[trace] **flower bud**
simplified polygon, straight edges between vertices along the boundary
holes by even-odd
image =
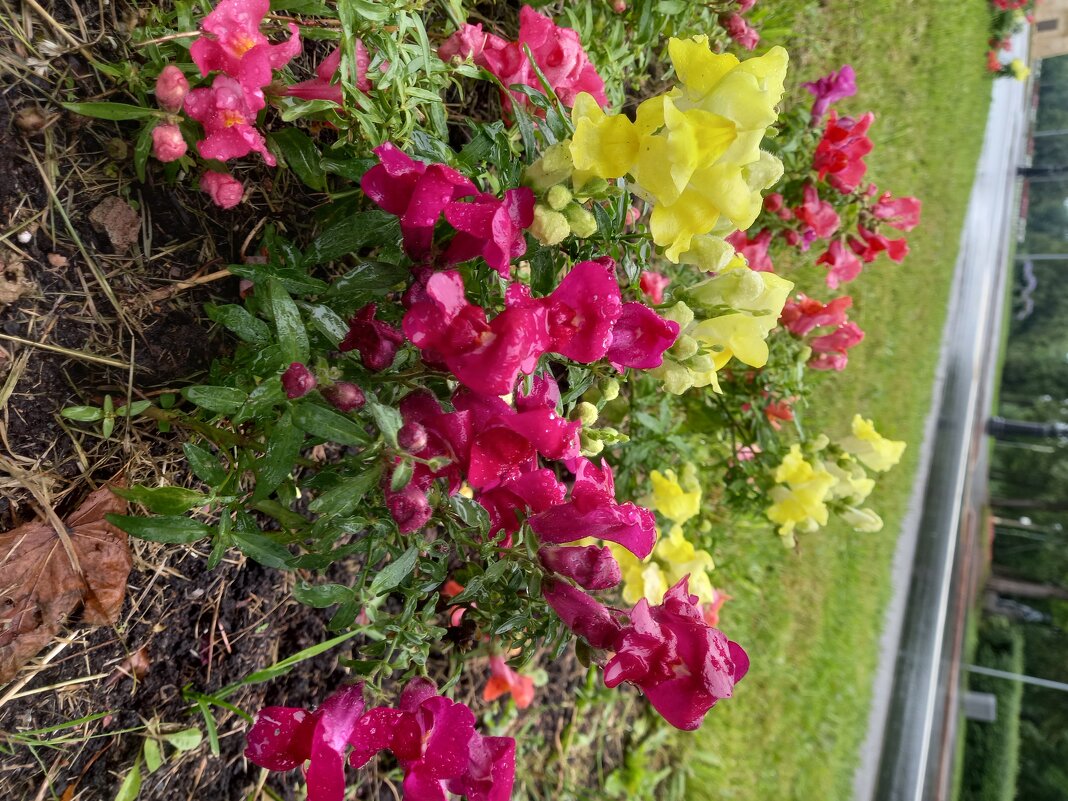
[[[153,143],[153,155],[162,162],[171,162],[183,156],[187,151],[187,144],[178,126],[171,124],[164,124],[153,128],[151,132]]]
[[[572,579],[585,589],[592,590],[604,590],[615,586],[621,581],[621,569],[607,546],[582,546],[541,547],[538,552],[538,558],[546,569]]]
[[[598,411],[596,406],[588,402],[580,402],[573,409],[571,415],[571,420],[578,420],[582,422],[583,426],[591,426],[598,420]]]
[[[158,104],[163,110],[174,113],[179,111],[182,107],[184,100],[190,89],[189,84],[182,71],[176,65],[168,64],[161,72],[157,79],[155,90]]]
[[[668,351],[671,356],[680,361],[684,360],[697,353],[699,347],[698,343],[693,337],[683,334],[678,339]]]
[[[579,433],[581,455],[587,457],[598,456],[604,449],[604,442],[584,430]]]
[[[240,203],[244,194],[244,188],[242,183],[228,174],[210,171],[202,176],[199,184],[201,191],[208,193],[214,203],[224,209],[232,208]]]
[[[404,424],[398,432],[397,439],[399,448],[409,453],[417,453],[423,450],[427,445],[427,431],[422,425],[414,421]]]
[[[607,378],[600,385],[600,391],[605,402],[610,402],[616,399],[619,395],[620,389],[620,385],[618,380],[614,378]]]
[[[290,400],[302,397],[315,388],[317,382],[315,377],[303,363],[293,362],[282,375],[281,380],[286,395]]]
[[[586,238],[592,236],[597,232],[598,228],[596,220],[593,214],[589,211],[576,203],[573,203],[564,209],[563,213],[570,227],[572,233],[579,238]]]
[[[558,211],[563,210],[572,201],[572,195],[569,189],[562,184],[558,184],[550,189],[546,195],[546,201],[551,209]]]
[[[564,215],[539,204],[534,207],[534,219],[528,230],[540,244],[548,246],[559,244],[571,233],[571,229]]]
[[[322,389],[321,393],[329,403],[343,413],[347,413],[360,408],[365,404],[365,395],[359,387],[351,382],[341,381],[335,383],[330,387]]]
[[[400,492],[387,494],[387,506],[401,533],[409,533],[421,529],[431,518],[433,511],[424,492],[411,484]]]
[[[541,157],[524,171],[523,178],[524,183],[540,191],[544,191],[569,179],[574,169],[570,148],[570,139],[552,145],[544,151]]]

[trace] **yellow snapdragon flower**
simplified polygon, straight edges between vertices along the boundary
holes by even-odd
[[[686,538],[681,525],[673,525],[667,537],[660,536],[652,554],[643,561],[638,559],[623,547],[608,543],[621,568],[623,587],[623,599],[630,605],[644,597],[652,604],[660,604],[666,591],[685,576],[689,575],[689,592],[699,597],[701,603],[713,603],[716,599],[716,593],[708,575],[715,567],[712,557],[706,550],[698,550]]]
[[[674,470],[668,469],[663,472],[653,470],[649,475],[653,487],[648,506],[680,526],[699,513],[702,493],[696,478],[696,470],[692,464],[686,464],[683,469],[683,479],[681,484]]]
[[[766,511],[768,518],[779,526],[778,532],[788,547],[794,546],[794,531],[809,532],[814,531],[827,523],[829,512],[826,502],[837,480],[818,460],[810,462],[805,459],[798,444],[794,444],[774,473],[777,485],[770,490],[769,495],[773,503]]]
[[[846,451],[853,455],[868,468],[880,472],[885,472],[898,463],[906,446],[905,442],[886,439],[876,431],[873,422],[856,414],[852,421],[852,436],[844,438],[839,444]]]

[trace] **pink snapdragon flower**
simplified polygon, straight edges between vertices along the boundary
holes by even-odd
[[[315,69],[317,77],[285,87],[284,95],[307,100],[321,99],[334,102],[340,105],[343,101],[343,91],[339,82],[335,81],[338,75],[342,53],[339,46],[326,56]],[[370,63],[370,55],[360,38],[353,41],[356,70],[356,88],[366,94],[371,91],[371,83],[368,77],[368,71]]]
[[[832,236],[838,229],[841,224],[841,219],[830,202],[820,199],[816,185],[807,182],[803,188],[803,203],[794,210],[795,215],[803,227],[803,233],[811,232],[812,238],[805,244],[804,249],[811,243],[812,239],[826,239]]]
[[[405,250],[411,258],[418,261],[428,259],[432,250],[434,226],[448,205],[459,198],[479,194],[474,184],[454,169],[443,164],[429,164],[412,159],[393,144],[387,142],[374,150],[381,163],[370,168],[361,179],[361,188],[367,196],[384,210],[399,217]]]
[[[747,50],[753,50],[760,43],[760,36],[758,31],[749,25],[748,21],[739,13],[734,13],[721,17],[721,22],[730,37],[740,46]]]
[[[612,646],[615,654],[604,667],[604,684],[610,688],[627,681],[640,688],[652,705],[668,723],[682,730],[693,730],[699,727],[705,715],[717,701],[732,696],[734,685],[744,677],[749,667],[748,657],[741,647],[704,621],[697,597],[688,593],[688,575],[665,594],[662,604],[652,607],[644,597],[634,607]]]
[[[530,470],[512,478],[507,479],[494,488],[480,492],[476,499],[487,510],[490,520],[490,536],[494,538],[503,532],[502,546],[511,546],[511,535],[518,531],[522,523],[529,515],[541,512],[563,503],[567,494],[567,489],[550,468],[539,468]]]
[[[343,352],[355,350],[359,353],[364,367],[374,372],[379,372],[392,365],[399,347],[404,343],[404,336],[398,329],[382,321],[376,319],[377,304],[372,303],[361,308],[349,322],[349,329],[343,341],[339,344],[338,349]]]
[[[454,270],[433,274],[426,284],[426,299],[413,302],[403,320],[404,333],[434,363],[444,363],[463,384],[483,395],[502,395],[511,392],[520,372],[532,373],[538,357],[545,349],[545,324],[541,310],[533,307],[507,308],[489,322],[484,309],[469,303],[465,298],[462,278]]]
[[[181,110],[185,98],[190,90],[189,83],[181,69],[173,64],[168,64],[161,70],[155,85],[155,92],[158,105],[165,111],[172,113],[176,113]]]
[[[464,22],[458,30],[440,45],[437,52],[440,59],[447,62],[455,60],[462,61],[479,59],[486,46],[488,34],[484,32],[481,23],[472,25]]]
[[[897,229],[906,232],[911,230],[919,224],[921,209],[921,200],[910,196],[895,198],[888,192],[884,192],[871,209],[876,218]]]
[[[510,277],[511,261],[523,255],[527,249],[523,230],[534,222],[535,195],[530,188],[506,189],[503,200],[486,193],[479,193],[470,201],[453,200],[444,207],[445,219],[458,231],[442,258],[446,265],[457,264],[482,256],[490,267],[496,270],[505,278]]]
[[[276,160],[267,149],[263,135],[254,127],[257,112],[265,106],[262,96],[249,95],[238,81],[226,75],[216,75],[211,88],[204,87],[191,90],[185,100],[184,107],[187,114],[205,128],[206,138],[197,142],[198,151],[203,158],[223,161],[244,156],[253,151],[260,153],[268,166],[275,166]]]
[[[671,279],[658,272],[646,270],[642,270],[639,280],[639,286],[642,292],[656,305],[663,303],[664,297],[664,291],[671,282]]]
[[[273,70],[280,69],[301,52],[302,47],[297,26],[289,23],[290,39],[272,46],[260,30],[260,26],[269,9],[269,0],[222,0],[200,25],[205,33],[194,41],[190,49],[190,55],[204,77],[216,69],[239,81],[245,89],[263,103],[262,88],[271,82]]]
[[[846,367],[848,359],[847,351],[861,342],[864,337],[864,333],[855,322],[848,322],[840,325],[831,333],[814,338],[810,343],[813,353],[808,365],[811,369],[841,371]]]
[[[239,180],[228,174],[208,170],[201,178],[199,182],[199,188],[208,194],[215,204],[224,209],[232,208],[240,203],[244,194],[244,186]]]
[[[418,390],[402,398],[399,408],[405,426],[419,425],[425,433],[425,445],[420,449],[411,449],[409,453],[421,460],[414,465],[412,484],[426,489],[434,478],[444,477],[447,481],[450,492],[456,492],[462,485],[469,461],[474,422],[470,411],[445,412],[436,398],[428,391]],[[442,466],[433,471],[425,462],[435,459],[442,462]]]
[[[825,264],[829,267],[825,282],[829,288],[836,289],[841,283],[847,283],[855,279],[860,273],[862,269],[862,262],[855,253],[845,247],[840,239],[835,239],[830,244],[825,252],[816,260],[816,264]]]
[[[162,162],[170,162],[181,158],[187,151],[187,144],[178,126],[171,124],[163,124],[152,129],[151,134],[153,145],[153,155]]]
[[[589,536],[621,544],[641,560],[651,553],[656,538],[655,517],[651,511],[631,503],[619,504],[615,498],[613,473],[608,464],[602,460],[600,469],[584,458],[578,458],[576,475],[569,500],[529,517],[529,525],[544,544],[566,544]]]
[[[866,263],[870,263],[881,253],[885,252],[892,261],[900,263],[909,252],[906,238],[890,239],[883,235],[868,229],[859,223],[857,229],[861,239],[850,237],[848,243],[851,249]]]
[[[573,580],[580,586],[587,590],[604,590],[618,585],[622,578],[621,569],[608,546],[544,546],[538,550],[538,559],[546,569]]]
[[[281,382],[287,398],[292,400],[302,397],[314,389],[317,383],[315,375],[303,364],[299,362],[292,362],[281,376]]]
[[[842,325],[846,320],[847,311],[852,305],[852,299],[849,295],[837,297],[825,304],[800,292],[795,299],[788,299],[780,316],[780,324],[796,336],[803,337],[817,327]]]
[[[508,665],[503,655],[494,653],[489,659],[490,671],[490,676],[482,692],[483,701],[491,702],[506,694],[511,694],[518,709],[525,709],[531,705],[535,692],[533,679],[529,676],[522,675]]]
[[[833,71],[814,82],[808,82],[801,85],[816,97],[811,112],[811,125],[817,126],[831,105],[843,99],[854,96],[857,91],[855,72],[851,65],[845,64],[837,71]]]
[[[843,194],[852,192],[860,185],[867,168],[862,158],[871,151],[873,146],[867,132],[874,119],[874,114],[869,112],[856,119],[849,117],[838,118],[836,111],[832,110],[821,139],[814,154],[813,167],[817,170],[820,181],[825,179]]]
[[[617,370],[621,372],[626,368],[647,369],[658,367],[662,364],[664,352],[674,345],[681,331],[678,322],[664,319],[644,304],[636,302],[624,303],[621,313],[612,330],[612,339],[606,354],[608,361]]]
[[[751,270],[759,271],[774,272],[774,265],[769,255],[769,249],[772,237],[771,231],[765,227],[754,238],[750,239],[747,232],[739,230],[726,237],[726,241],[732,245],[738,253],[744,256]]]
[[[720,613],[723,606],[727,601],[733,600],[733,597],[718,589],[713,588],[712,592],[713,600],[709,603],[702,605],[702,616],[706,624],[714,628],[719,626]]]

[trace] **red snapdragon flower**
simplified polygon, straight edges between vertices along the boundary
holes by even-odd
[[[539,549],[538,558],[544,567],[553,572],[571,579],[586,590],[604,590],[618,585],[622,577],[621,570],[610,549],[606,546],[545,546]]]
[[[855,322],[847,322],[840,325],[831,333],[814,338],[810,344],[814,355],[808,364],[809,368],[820,370],[831,370],[840,371],[844,369],[848,360],[847,351],[861,342],[864,337],[864,333]]]
[[[355,350],[359,352],[363,364],[369,371],[378,372],[389,367],[395,359],[397,351],[404,341],[404,336],[398,329],[382,321],[376,319],[377,304],[371,303],[360,309],[349,321],[349,329],[343,341],[338,345],[338,349],[343,352]]]
[[[625,368],[648,369],[658,367],[662,364],[664,352],[674,345],[681,331],[678,322],[664,319],[644,304],[636,302],[623,303],[621,313],[612,330],[612,337],[606,356],[611,365],[621,373]]]
[[[770,401],[764,408],[763,412],[770,425],[776,430],[781,430],[783,422],[790,422],[794,420],[794,414],[791,407],[794,398],[786,398],[784,399]]]
[[[341,50],[339,46],[328,54],[315,69],[317,77],[285,87],[284,95],[307,100],[321,99],[334,102],[340,105],[343,101],[343,91],[340,83],[334,81],[338,74],[341,58]],[[357,72],[355,85],[357,89],[366,94],[371,90],[371,84],[367,76],[370,62],[370,56],[362,41],[357,38],[354,42],[354,54]]]
[[[720,21],[731,38],[740,46],[747,50],[753,50],[760,43],[760,36],[758,31],[749,25],[748,21],[739,13],[722,16]]]
[[[302,47],[297,26],[289,23],[290,40],[272,46],[260,30],[260,25],[269,10],[269,0],[222,0],[204,20],[201,26],[204,32],[190,47],[190,55],[204,77],[213,71],[218,70],[239,81],[245,89],[263,103],[262,88],[271,82],[273,70],[282,68],[301,51]]]
[[[847,313],[852,304],[852,299],[849,295],[837,297],[825,304],[800,292],[795,299],[788,299],[780,316],[780,322],[785,328],[798,337],[803,337],[815,328],[832,325],[836,326],[845,322]]]
[[[253,151],[261,154],[268,166],[275,166],[276,160],[267,149],[263,135],[255,127],[256,113],[265,106],[262,96],[248,93],[243,85],[230,76],[221,74],[215,77],[211,88],[203,87],[191,90],[184,100],[185,112],[204,127],[206,138],[197,142],[197,149],[203,158],[223,161],[244,156]]]
[[[287,399],[297,399],[309,393],[317,385],[317,380],[314,374],[303,364],[299,362],[292,362],[280,377]]]
[[[876,259],[879,253],[885,252],[892,261],[900,263],[908,253],[907,238],[890,239],[883,235],[868,229],[859,223],[857,228],[861,238],[850,237],[848,243],[850,247],[866,264]]]
[[[671,283],[671,279],[656,271],[643,270],[640,275],[639,286],[642,292],[651,300],[653,304],[659,304],[663,303],[663,297],[664,289]]]
[[[615,498],[614,481],[611,467],[602,460],[600,469],[584,458],[578,458],[570,500],[529,517],[529,526],[545,544],[562,544],[588,537],[597,538],[621,544],[641,560],[651,553],[656,538],[655,517],[651,511],[631,503],[619,504]]]
[[[860,273],[862,269],[862,262],[855,253],[845,247],[840,239],[835,239],[830,244],[825,252],[816,260],[816,264],[827,264],[829,269],[826,278],[826,285],[834,290],[842,283],[847,283],[855,279]]]
[[[629,623],[621,629],[612,647],[616,652],[604,668],[604,683],[611,688],[625,681],[639,686],[652,705],[668,723],[682,730],[693,730],[699,727],[705,715],[717,701],[732,696],[734,685],[744,677],[749,667],[748,657],[741,647],[704,621],[697,597],[688,593],[688,575],[665,594],[662,604],[652,607],[645,598],[641,599],[629,614]]]
[[[542,581],[542,595],[564,623],[574,634],[583,638],[594,648],[606,649],[613,646],[621,630],[621,625],[613,613],[593,597],[564,581],[552,577]]]
[[[431,275],[426,284],[426,299],[413,302],[403,320],[403,328],[409,339],[434,362],[444,363],[463,384],[483,395],[502,395],[513,391],[519,372],[533,372],[537,358],[546,349],[544,313],[539,307],[528,306],[508,308],[488,322],[484,309],[469,303],[465,298],[462,278],[453,270]]]
[[[529,707],[533,700],[535,690],[533,679],[517,672],[508,665],[503,655],[494,654],[489,658],[490,676],[482,692],[483,701],[491,702],[504,695],[510,693],[513,697],[517,708],[522,709]]]
[[[803,189],[803,203],[794,210],[795,217],[801,222],[804,229],[804,234],[812,234],[805,241],[805,250],[814,238],[828,239],[837,231],[841,223],[840,217],[829,202],[820,198],[816,186],[811,183],[806,183]]]
[[[442,258],[446,265],[457,264],[481,256],[491,268],[496,269],[505,279],[510,276],[510,262],[526,252],[524,230],[534,222],[535,195],[529,187],[505,190],[503,200],[487,193],[478,193],[471,202],[451,201],[444,208],[445,219],[458,231]]]
[[[840,117],[832,109],[821,140],[817,146],[814,156],[813,166],[817,171],[820,180],[826,179],[835,188],[844,193],[852,192],[858,187],[867,169],[863,157],[872,150],[873,144],[866,134],[875,116],[870,111],[857,119],[849,117]]]
[[[726,241],[732,245],[746,260],[750,268],[756,271],[774,272],[774,265],[769,255],[769,249],[772,237],[771,231],[765,227],[754,238],[750,239],[745,231],[738,230],[726,237]],[[780,194],[779,203],[781,207],[782,198]]]
[[[884,192],[872,208],[872,212],[876,218],[897,229],[906,232],[911,230],[919,224],[921,209],[921,200],[910,196],[894,198],[889,192]]]
[[[448,204],[461,197],[477,195],[478,191],[472,182],[454,169],[444,164],[429,164],[414,160],[390,142],[374,149],[380,163],[369,169],[361,178],[361,188],[368,197],[384,210],[399,217],[405,251],[415,261],[428,259],[432,250],[434,226]]]

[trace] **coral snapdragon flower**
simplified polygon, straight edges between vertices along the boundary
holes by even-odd
[[[820,180],[826,179],[835,188],[844,193],[850,193],[858,187],[867,169],[863,157],[872,150],[873,144],[866,134],[875,117],[870,111],[857,119],[849,117],[838,117],[836,111],[832,110],[823,134],[814,155],[813,167],[817,170]]]
[[[197,149],[203,158],[223,161],[244,156],[251,152],[260,153],[268,166],[276,166],[276,159],[267,149],[264,137],[255,127],[256,113],[265,106],[262,96],[250,95],[239,81],[228,75],[221,74],[216,76],[210,88],[204,87],[191,90],[184,100],[185,112],[204,127],[206,138],[197,142]]]
[[[534,683],[531,677],[520,674],[508,665],[503,655],[493,654],[489,659],[490,671],[490,676],[482,692],[483,701],[491,702],[506,694],[512,694],[517,708],[526,710],[531,704],[534,697]]]

